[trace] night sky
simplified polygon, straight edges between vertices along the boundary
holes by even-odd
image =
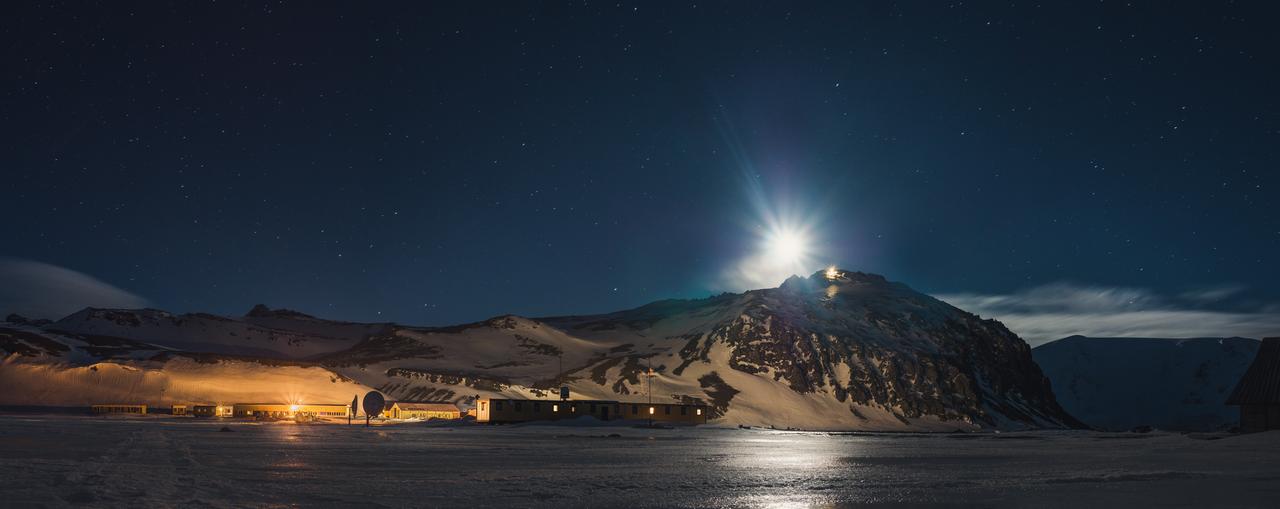
[[[827,266],[876,273],[1006,324],[1033,344],[1068,335],[1280,336],[1280,156],[1277,14],[1271,2],[865,2],[669,2],[220,2],[10,4],[4,10],[0,156],[3,172],[0,311],[55,319],[88,305],[241,315],[258,303],[340,320],[448,326],[510,313],[530,317],[611,312],[666,298],[690,298],[776,286],[791,274],[808,275]]]

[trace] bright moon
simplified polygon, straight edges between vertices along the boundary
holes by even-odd
[[[805,255],[807,248],[805,241],[799,236],[795,234],[786,232],[781,232],[773,236],[770,241],[769,250],[774,260],[780,264],[789,265],[799,261]]]

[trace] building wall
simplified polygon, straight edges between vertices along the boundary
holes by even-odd
[[[237,404],[233,406],[233,417],[239,417],[276,418],[283,418],[291,414],[290,405],[278,404]]]
[[[647,419],[701,423],[706,423],[706,414],[707,410],[705,406],[666,404],[623,404],[624,418],[629,419]]]
[[[249,417],[275,419],[287,418],[296,414],[303,414],[324,417],[347,417],[350,408],[346,405],[298,405],[296,411],[289,404],[237,404],[232,407],[232,416],[237,417]]]
[[[599,401],[522,400],[508,399],[482,399],[477,402],[477,423],[502,423],[570,419],[588,415],[601,420],[632,419],[647,419],[701,423],[706,423],[706,407],[702,406],[667,404],[646,404]]]
[[[405,419],[417,418],[422,419],[438,418],[445,419],[459,419],[461,412],[422,411],[410,410],[402,410],[400,418]]]
[[[1244,405],[1240,407],[1241,411],[1241,433],[1253,433],[1274,430],[1280,430],[1280,405]]]
[[[347,417],[350,411],[348,405],[301,405],[298,410],[299,413],[306,413],[312,415],[324,417]]]
[[[230,417],[232,414],[232,407],[205,405],[198,405],[191,407],[191,415],[198,417]]]
[[[146,414],[146,405],[92,405],[92,412],[96,414],[107,413],[121,413]]]

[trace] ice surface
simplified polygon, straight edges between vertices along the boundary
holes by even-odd
[[[1046,431],[992,434],[812,433],[702,426],[657,430],[611,427],[437,425],[433,422],[346,426],[345,422],[310,424],[164,416],[40,416],[0,414],[0,490],[6,507],[247,507],[288,506],[363,507],[705,507],[950,508],[987,507],[1280,507],[1280,431],[1203,441],[1187,435]]]

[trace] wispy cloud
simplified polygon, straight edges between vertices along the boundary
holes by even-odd
[[[12,259],[0,259],[0,317],[13,313],[29,318],[59,319],[87,307],[117,308],[134,309],[149,306],[147,300],[87,275],[61,267],[33,261]]]
[[[1258,338],[1280,335],[1280,307],[1269,306],[1259,310],[1222,311],[1198,308],[1203,304],[1222,300],[1245,289],[1243,285],[1229,285],[1182,293],[1175,298],[1169,298],[1145,289],[1078,286],[1070,283],[1055,283],[1004,295],[954,294],[936,296],[963,310],[999,320],[1033,346],[1069,336],[1177,338],[1236,336]]]
[[[1247,289],[1246,285],[1236,284],[1230,284],[1228,285],[1222,285],[1210,288],[1201,289],[1180,293],[1179,297],[1189,301],[1202,302],[1206,303],[1220,301]]]

